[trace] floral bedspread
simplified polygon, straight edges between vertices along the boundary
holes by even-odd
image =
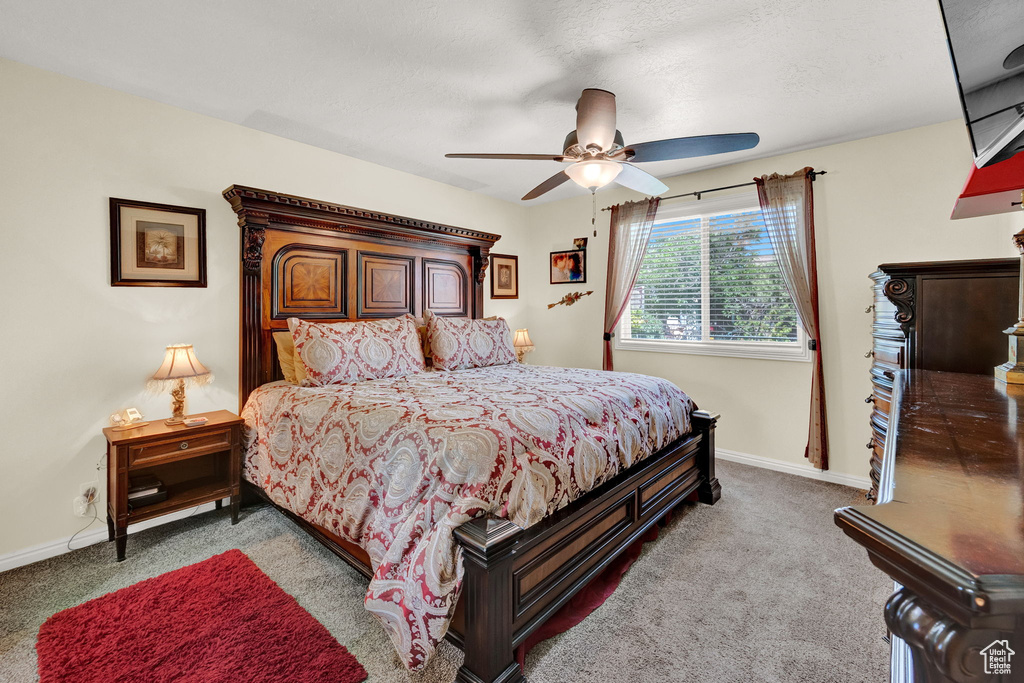
[[[525,528],[690,431],[691,399],[669,381],[635,374],[513,364],[448,372],[423,372],[403,377],[310,388],[275,381],[252,393],[242,413],[247,425],[246,479],[262,487],[277,504],[359,545],[369,554],[374,572],[365,599],[366,609],[380,618],[408,668],[421,669],[444,636],[460,592],[463,573],[461,551],[452,530],[471,519],[491,512]]]

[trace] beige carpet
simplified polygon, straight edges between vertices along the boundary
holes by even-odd
[[[832,522],[833,508],[863,501],[860,493],[843,487],[726,462],[718,466],[724,494],[717,506],[685,505],[657,542],[648,545],[615,594],[580,625],[535,647],[526,660],[526,676],[531,683],[591,683],[692,682],[865,683],[887,681],[887,654],[882,606],[892,587],[888,578],[871,566],[863,549],[847,539]],[[0,574],[0,681],[37,681],[34,645],[39,625],[52,613],[125,586],[237,547],[331,631],[367,669],[370,683],[408,681],[449,683],[461,661],[461,651],[446,643],[425,671],[411,676],[401,666],[380,626],[362,609],[363,579],[270,508],[245,510],[239,525],[231,527],[225,510],[184,520],[129,536],[127,561],[115,564],[113,544],[94,545],[63,556]]]

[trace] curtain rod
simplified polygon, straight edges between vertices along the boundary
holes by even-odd
[[[688,193],[669,196],[661,198],[662,201],[670,200],[684,197],[693,196],[700,200],[702,194],[755,185],[757,183],[752,181],[750,182],[715,188]],[[817,176],[826,174],[828,171],[813,171],[808,174],[813,182]],[[603,211],[609,211],[614,207],[610,206],[600,209]]]

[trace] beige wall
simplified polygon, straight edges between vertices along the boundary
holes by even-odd
[[[1024,226],[1024,219],[1015,213],[953,222],[948,218],[971,163],[970,149],[962,122],[947,123],[754,161],[667,179],[668,195],[742,183],[767,172],[791,173],[807,165],[829,172],[814,183],[821,310],[832,471],[865,478],[868,472],[869,408],[862,400],[870,394],[869,361],[863,354],[871,348],[870,316],[863,311],[873,300],[867,275],[884,262],[1015,256],[1009,236]],[[802,465],[806,440],[810,363],[660,353],[616,351],[614,369],[658,375],[677,383],[702,406],[722,413],[716,440],[720,448]],[[568,291],[592,288],[596,293],[569,308],[530,307],[530,334],[538,349],[529,357],[530,363],[600,367],[608,213],[599,214],[599,237],[590,237],[588,281],[585,286],[547,285],[547,251],[571,248],[572,238],[591,234],[589,195],[531,208],[529,219],[537,244],[522,273],[541,302],[555,302]],[[636,194],[614,189],[599,193],[599,206],[636,198]]]
[[[192,342],[201,360],[215,370],[216,383],[189,393],[193,412],[237,406],[238,227],[220,191],[234,182],[503,234],[495,251],[520,255],[520,300],[487,302],[487,313],[507,316],[512,327],[528,326],[537,346],[530,363],[599,367],[608,213],[600,214],[598,237],[590,236],[588,284],[596,293],[572,307],[545,307],[576,287],[547,285],[547,252],[571,247],[571,238],[590,234],[590,197],[586,196],[527,208],[0,59],[0,159],[0,228],[3,238],[0,271],[7,331],[0,344],[6,364],[0,398],[5,438],[0,453],[0,556],[67,538],[84,524],[70,510],[80,483],[104,479],[95,469],[105,450],[100,431],[111,411],[133,405],[153,419],[169,414],[169,397],[144,393],[145,378],[158,367],[165,343]],[[866,474],[868,362],[862,355],[870,346],[868,273],[884,261],[1012,256],[1009,235],[1023,226],[1017,214],[951,223],[947,217],[971,160],[962,124],[949,123],[668,179],[672,193],[743,182],[766,171],[790,172],[808,164],[830,172],[815,184],[823,329],[834,471],[860,476]],[[718,444],[727,449],[800,464],[805,439],[809,365],[804,363],[619,351],[616,369],[660,375],[678,383],[703,406],[722,412]],[[108,196],[206,208],[207,212],[209,285],[206,289],[109,287]],[[636,197],[631,192],[610,190],[599,194],[600,206]]]
[[[0,346],[5,363],[0,401],[4,429],[0,457],[0,555],[67,538],[84,524],[72,514],[72,502],[80,483],[104,479],[95,469],[106,448],[100,432],[112,410],[136,405],[150,419],[169,416],[169,396],[144,394],[145,379],[159,367],[164,345],[181,341],[194,344],[199,358],[215,372],[215,383],[189,392],[190,410],[236,409],[239,234],[235,216],[219,191],[238,183],[502,234],[497,251],[525,254],[523,207],[231,124],[0,59],[0,235],[0,282],[5,330]],[[209,287],[202,289],[109,287],[109,196],[205,208],[207,213]],[[531,283],[522,281],[523,299],[487,303],[488,313],[507,315],[512,325],[520,325]]]

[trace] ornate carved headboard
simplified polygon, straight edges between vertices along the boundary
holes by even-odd
[[[294,317],[332,322],[400,316],[407,313],[419,316],[426,307],[438,315],[481,317],[483,313],[483,282],[490,248],[501,236],[477,231],[334,204],[232,184],[223,194],[239,217],[241,232],[240,348],[239,399],[241,409],[250,393],[261,384],[281,378],[272,332],[287,329],[287,318]]]

